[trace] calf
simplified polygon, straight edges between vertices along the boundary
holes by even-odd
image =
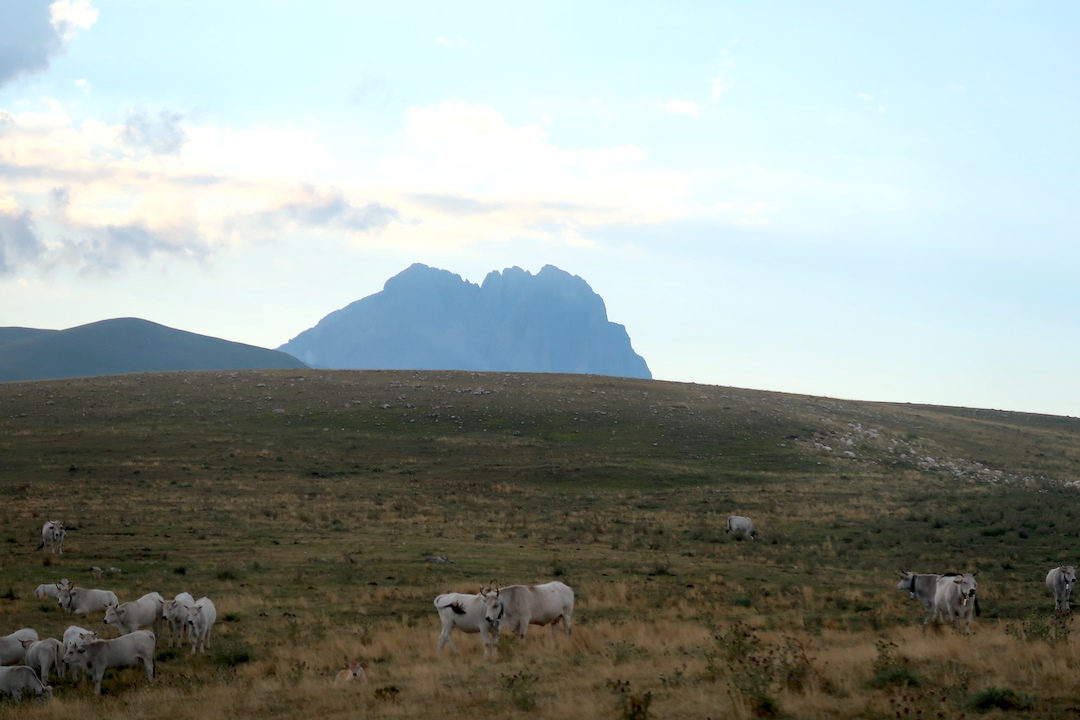
[[[194,603],[189,612],[188,626],[189,638],[192,645],[192,653],[198,651],[205,652],[208,648],[211,631],[216,621],[216,607],[210,598],[204,596]]]
[[[9,694],[17,701],[21,700],[23,691],[27,691],[41,697],[51,697],[52,693],[51,688],[43,683],[31,667],[23,666],[15,666],[13,667],[0,667],[0,693]]]
[[[154,654],[156,641],[153,631],[139,630],[114,639],[76,642],[66,650],[64,657],[65,662],[80,668],[92,676],[95,684],[95,693],[101,694],[101,682],[106,670],[111,667],[136,666],[142,662],[148,681],[155,676]]]
[[[438,641],[439,652],[448,644],[455,655],[460,652],[452,639],[451,634],[455,628],[467,633],[480,633],[485,659],[489,656],[496,659],[498,652],[498,637],[504,610],[503,602],[497,590],[481,588],[480,593],[475,595],[459,593],[446,593],[435,598],[434,603],[442,623],[442,629]]]
[[[195,601],[190,593],[183,592],[176,595],[173,600],[167,601],[163,604],[162,615],[168,625],[169,633],[169,647],[173,646],[174,637],[178,647],[182,647],[185,630],[187,626],[189,612]]]
[[[62,675],[63,667],[62,663],[63,651],[63,644],[55,638],[47,638],[43,640],[24,640],[25,655],[24,664],[34,669],[43,683],[47,683],[51,671],[55,668],[58,676]]]
[[[362,684],[367,682],[366,674],[364,670],[366,663],[358,661],[346,662],[346,667],[338,673],[335,679],[335,685],[340,685],[354,683],[358,683]]]

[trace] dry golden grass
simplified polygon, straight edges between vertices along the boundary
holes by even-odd
[[[1050,563],[1073,560],[1076,494],[1056,480],[1074,479],[1080,429],[1074,421],[943,409],[851,403],[715,388],[611,379],[455,373],[264,373],[141,376],[0,385],[0,483],[7,499],[0,510],[0,611],[7,632],[27,625],[57,637],[71,621],[110,634],[97,617],[73,619],[31,597],[34,586],[66,576],[85,586],[110,587],[126,600],[150,591],[213,596],[220,616],[209,654],[160,650],[157,679],[148,683],[138,670],[109,671],[100,699],[85,682],[55,681],[55,698],[46,703],[0,701],[4,717],[207,718],[621,717],[620,699],[651,693],[650,718],[748,718],[761,711],[717,635],[752,626],[762,654],[798,644],[807,655],[797,687],[778,680],[765,689],[782,714],[800,718],[892,718],[898,707],[956,717],[986,688],[1007,688],[1032,699],[1023,717],[1065,717],[1080,700],[1074,681],[1080,653],[1074,637],[1055,643],[1018,639],[1018,624],[1046,622],[1053,606],[1040,583]],[[498,662],[483,660],[478,636],[456,636],[462,655],[436,652],[439,625],[431,599],[448,590],[470,592],[493,579],[506,583],[564,580],[578,592],[573,634],[555,637],[535,626],[524,644],[504,637]],[[922,623],[923,611],[895,588],[897,566],[926,571],[978,567],[984,612],[971,636]],[[920,687],[870,686],[883,642],[895,644],[893,663],[921,679]],[[41,522],[56,516],[72,527],[62,558],[36,552]],[[728,513],[754,516],[763,539],[738,543],[721,532]],[[348,659],[367,661],[368,684],[336,689],[332,680]],[[973,461],[1025,480],[997,485],[967,476]],[[888,448],[951,462],[956,470],[919,467]],[[860,459],[854,462],[813,447],[846,439]],[[90,565],[123,567],[120,577],[92,578]],[[445,566],[424,561],[437,554],[453,559]],[[513,677],[533,679],[514,691]],[[608,683],[629,682],[622,695]]]

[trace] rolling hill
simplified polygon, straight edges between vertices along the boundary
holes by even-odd
[[[230,369],[275,368],[305,368],[303,363],[284,353],[182,331],[133,317],[101,321],[60,331],[23,328],[0,328],[0,382],[123,374],[127,373]]]

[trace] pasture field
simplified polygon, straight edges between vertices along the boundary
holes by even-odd
[[[215,599],[219,621],[205,656],[161,646],[153,683],[137,669],[108,672],[100,699],[89,684],[53,679],[54,699],[44,703],[0,700],[3,717],[230,718],[235,720],[300,717],[745,718],[770,715],[799,718],[991,717],[1066,718],[1080,712],[1080,637],[1042,584],[1050,566],[1080,563],[1080,420],[997,411],[856,402],[705,386],[602,377],[429,371],[319,371],[309,370],[153,374],[0,384],[0,632],[28,626],[56,638],[73,622],[113,637],[99,617],[73,617],[32,596],[36,585],[66,577],[82,586],[111,588],[123,602],[155,589],[168,598],[183,590]],[[503,636],[498,662],[484,661],[478,636],[455,633],[461,656],[436,653],[439,622],[431,600],[446,590],[474,592],[480,584],[564,581],[577,591],[573,635],[553,637],[533,626],[525,643]],[[899,568],[930,572],[978,570],[981,613],[971,636],[924,622],[922,609],[896,588]],[[37,550],[43,521],[61,518],[69,528],[62,557]],[[332,678],[352,658],[367,662],[368,685],[335,689]],[[761,539],[735,540],[722,531],[729,513],[754,517]],[[123,574],[93,577],[91,566],[120,568]]]

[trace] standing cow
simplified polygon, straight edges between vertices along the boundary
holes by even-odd
[[[43,640],[23,640],[25,651],[24,664],[34,669],[43,683],[47,683],[51,671],[55,668],[57,675],[62,677],[64,668],[62,663],[63,653],[63,644],[55,638],[47,638]]]
[[[200,651],[205,653],[209,646],[209,641],[212,629],[216,621],[216,607],[211,599],[204,596],[194,603],[188,614],[188,631],[193,653]]]
[[[947,575],[939,577],[934,602],[934,613],[937,618],[951,623],[955,620],[966,620],[966,632],[971,633],[971,620],[975,613],[976,603],[975,599],[977,584],[973,573],[966,573],[961,575]]]
[[[41,531],[42,541],[38,548],[39,550],[48,547],[53,554],[62,554],[62,549],[65,533],[65,529],[62,521],[51,520],[44,523]]]
[[[574,605],[574,592],[570,587],[558,580],[547,583],[533,586],[517,585],[500,588],[497,592],[505,608],[503,623],[511,632],[516,632],[524,641],[529,624],[546,625],[550,624],[552,637],[555,637],[560,619],[567,635],[571,634],[571,622]]]
[[[1060,566],[1051,569],[1046,576],[1046,584],[1049,590],[1055,595],[1055,610],[1069,610],[1071,590],[1076,580],[1076,571],[1074,566]]]
[[[751,539],[756,539],[757,532],[751,519],[747,517],[732,515],[727,518],[726,533],[734,533],[736,538],[741,536]]]
[[[504,612],[504,606],[498,590],[481,588],[479,594],[450,593],[442,594],[435,598],[434,603],[440,617],[442,627],[438,642],[439,652],[448,644],[455,654],[460,653],[451,636],[454,628],[466,633],[480,633],[485,657],[497,658],[500,625]]]
[[[64,661],[85,671],[94,678],[95,686],[95,693],[100,694],[102,679],[106,670],[111,667],[121,667],[136,666],[142,662],[148,680],[153,679],[155,672],[154,650],[157,640],[151,631],[141,630],[113,639],[74,642],[65,652]]]
[[[106,606],[104,620],[106,624],[114,625],[123,636],[141,628],[152,627],[155,637],[159,634],[163,613],[164,599],[158,592],[151,592],[134,601],[130,601],[119,605],[111,604]]]
[[[181,592],[172,600],[164,602],[161,615],[168,625],[169,634],[169,647],[173,646],[174,638],[178,647],[182,647],[183,639],[187,625],[189,612],[195,601],[192,595],[187,592]],[[191,638],[190,633],[188,637],[190,642]]]

